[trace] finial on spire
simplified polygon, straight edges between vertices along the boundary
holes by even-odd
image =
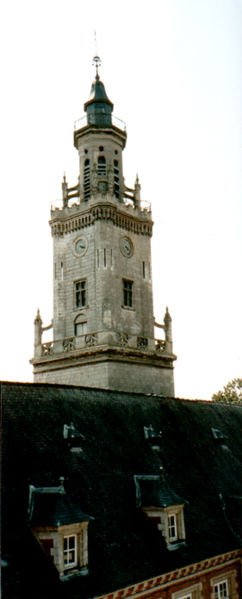
[[[95,50],[95,57],[94,55],[92,63],[96,68],[96,79],[99,79],[98,67],[102,66],[101,65],[101,60],[99,56],[98,57],[97,48],[97,42],[96,31],[94,31]]]

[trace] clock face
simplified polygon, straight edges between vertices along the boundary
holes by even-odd
[[[86,238],[82,236],[75,241],[74,248],[75,253],[79,256],[83,255],[86,252],[87,248],[87,240]]]
[[[105,181],[100,181],[98,185],[99,192],[103,195],[105,195],[107,192],[107,182]]]
[[[127,237],[122,237],[120,241],[120,249],[123,255],[128,258],[132,256],[133,254],[133,245],[131,240]]]

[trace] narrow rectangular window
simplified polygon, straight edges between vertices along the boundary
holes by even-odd
[[[143,260],[142,265],[142,271],[143,277],[145,280],[145,263]]]
[[[169,541],[173,541],[177,539],[177,522],[176,515],[174,514],[168,514],[168,535]]]
[[[75,286],[74,290],[75,294],[75,307],[77,308],[81,308],[86,306],[87,304],[87,284],[86,280],[81,280],[83,281],[79,281],[74,284]]]
[[[107,264],[106,255],[106,248],[104,248],[104,266],[105,268]]]
[[[57,277],[57,265],[55,261],[54,266],[54,278],[56,281]]]
[[[61,277],[62,282],[64,278],[64,269],[63,262],[61,262],[60,265]]]
[[[123,305],[126,307],[132,307],[133,305],[133,281],[127,280],[123,280]]]
[[[110,251],[110,257],[111,269],[113,265],[113,259],[112,248]]]
[[[99,251],[97,248],[97,268],[99,268]]]
[[[65,568],[69,568],[73,567],[77,565],[77,542],[76,535],[72,535],[64,537],[64,551],[63,549],[64,557],[64,566]]]
[[[214,591],[215,599],[228,599],[229,596],[228,591],[228,584],[227,580],[222,580],[224,581],[219,582],[214,585]]]

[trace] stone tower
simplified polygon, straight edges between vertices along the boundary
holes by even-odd
[[[113,116],[113,105],[107,95],[98,71],[99,59],[95,56],[96,74],[88,101],[84,104],[85,116],[75,124],[74,144],[79,156],[79,174],[77,186],[69,187],[65,177],[62,184],[62,206],[52,208],[50,224],[53,238],[53,284],[54,290],[53,323],[43,328],[39,310],[35,320],[35,347],[32,362],[35,382],[59,383],[135,392],[154,393],[174,397],[173,364],[175,357],[172,350],[171,318],[167,309],[163,324],[157,325],[162,331],[163,339],[155,340],[154,333],[153,299],[151,272],[151,252],[152,220],[150,204],[141,200],[138,176],[133,189],[126,187],[123,174],[123,153],[127,136],[124,123]],[[53,341],[44,344],[42,337],[43,332],[53,326]]]

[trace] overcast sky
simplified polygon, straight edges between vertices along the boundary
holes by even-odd
[[[29,361],[33,353],[33,322],[38,306],[45,324],[52,319],[52,243],[48,222],[51,203],[61,197],[61,182],[64,170],[70,185],[76,184],[78,173],[77,153],[73,146],[73,122],[83,114],[83,103],[87,100],[94,75],[91,58],[96,53],[93,31],[97,31],[97,50],[102,60],[100,74],[110,98],[114,103],[114,114],[126,122],[128,135],[127,148],[124,153],[124,172],[127,186],[132,186],[138,172],[142,188],[142,199],[151,202],[154,220],[153,253],[153,278],[155,318],[161,321],[167,304],[173,319],[174,350],[178,357],[175,368],[176,396],[207,399],[231,379],[242,375],[242,277],[241,268],[242,246],[242,186],[241,165],[242,143],[241,101],[242,97],[242,0],[133,0],[117,3],[107,0],[87,2],[80,0],[2,0],[0,11],[1,91],[1,231],[0,240],[1,262],[1,360],[0,379],[32,381],[32,371]]]

